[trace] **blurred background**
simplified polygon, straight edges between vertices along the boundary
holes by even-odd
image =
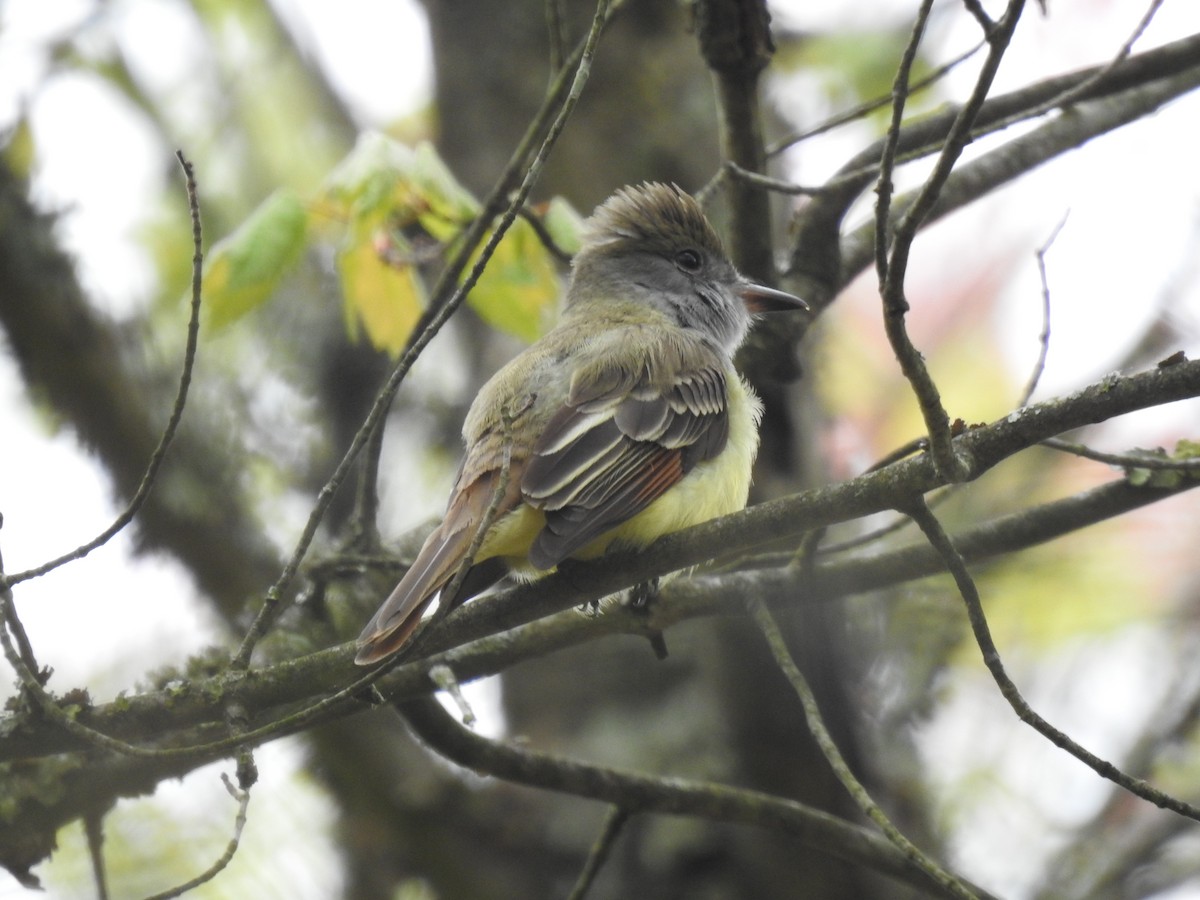
[[[0,547],[8,573],[32,567],[98,534],[124,506],[170,408],[184,336],[192,240],[176,147],[195,162],[208,245],[228,237],[275,196],[298,198],[310,215],[376,133],[409,147],[430,141],[449,172],[477,199],[489,191],[542,97],[550,71],[542,2],[243,0],[0,0],[0,137],[8,186],[23,180],[72,264],[86,303],[65,311],[80,345],[64,344],[32,313],[34,339],[0,341]],[[17,606],[56,691],[82,686],[103,702],[212,645],[231,647],[245,628],[245,610],[271,582],[391,365],[397,344],[342,297],[349,264],[326,235],[308,241],[263,296],[205,328],[186,427],[147,518],[86,559],[19,586]],[[943,577],[795,611],[787,626],[845,754],[903,829],[962,873],[1003,897],[1200,897],[1200,847],[1194,825],[1125,797],[1017,721],[981,665],[951,584]],[[1069,392],[1112,371],[1145,369],[1176,350],[1200,353],[1200,192],[1193,145],[1200,97],[1193,96],[1058,159],[932,226],[917,239],[908,281],[911,329],[954,417],[985,422],[1013,410],[1037,360],[1044,315],[1036,252],[1043,246],[1052,308],[1048,358],[1034,400]],[[359,717],[264,747],[243,845],[230,867],[195,897],[565,897],[605,813],[599,805],[486,782],[429,758],[387,714]],[[1198,500],[1188,494],[981,568],[980,583],[1004,661],[1036,710],[1103,757],[1136,760],[1164,788],[1196,801],[1197,601]],[[640,640],[610,639],[520,666],[477,691],[482,730],[614,765],[774,790],[853,818],[849,803],[806,741],[798,709],[748,624],[706,618],[670,632],[671,659],[659,665]],[[621,184],[658,178],[698,191],[720,167],[713,90],[681,5],[628,2],[604,40],[592,82],[533,196],[560,197],[583,216]],[[874,275],[854,280],[810,330],[799,352],[805,378],[785,388],[792,413],[767,420],[767,447],[756,500],[853,476],[922,429],[882,330]],[[645,818],[631,824],[593,896],[705,897],[904,897],[903,890],[770,835],[690,821]],[[389,544],[438,513],[458,462],[458,424],[477,387],[530,336],[478,309],[463,309],[419,361],[391,413],[383,459],[381,533]],[[889,92],[916,6],[899,0],[844,2],[771,3],[778,52],[764,82],[770,141]],[[144,896],[194,876],[222,852],[236,808],[218,779],[228,762],[161,786],[153,797],[124,801],[105,820],[112,896]],[[1031,6],[998,75],[995,93],[1113,58],[1146,10],[1129,0],[1054,0],[1045,14]],[[1006,464],[941,509],[948,524],[965,524],[1111,480],[1111,469],[1040,450]],[[818,186],[886,128],[886,109],[790,147],[773,161],[775,174]],[[1167,446],[1200,433],[1200,405],[1190,401],[1104,424],[1081,437],[1101,449]],[[917,70],[926,73],[978,44],[979,26],[958,2],[937,2]],[[90,865],[80,824],[60,832],[58,853],[35,871],[51,897],[92,896]],[[1200,6],[1164,2],[1134,52],[1200,31]],[[966,98],[978,68],[972,58],[909,104],[916,115]],[[335,548],[351,508],[345,491],[319,541]],[[591,9],[566,2],[570,34],[581,37]],[[0,899],[35,895],[0,873]],[[776,200],[782,247],[795,198]],[[917,185],[927,166],[901,169],[898,188]],[[1008,131],[972,145],[968,157],[1010,140]],[[870,218],[870,193],[847,227]]]

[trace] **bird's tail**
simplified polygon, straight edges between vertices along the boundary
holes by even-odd
[[[496,502],[495,492],[500,475],[492,470],[454,492],[444,520],[428,537],[410,568],[359,636],[355,662],[360,665],[374,664],[401,649],[413,634],[430,602],[451,581],[466,557],[480,525],[489,519],[496,522],[517,505],[520,497],[519,478],[509,479],[504,495]],[[506,565],[484,552],[476,560],[452,598],[442,598],[454,604],[478,593],[499,579],[507,569]]]
[[[398,651],[411,637],[428,605],[453,576],[469,548],[472,535],[463,529],[446,535],[444,522],[426,540],[413,564],[364,629],[357,640],[358,652],[354,661],[360,665],[370,665]]]

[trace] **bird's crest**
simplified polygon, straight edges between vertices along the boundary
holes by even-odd
[[[647,247],[669,249],[682,244],[695,246],[714,254],[723,254],[722,244],[696,200],[673,184],[646,183],[633,187],[626,187],[619,190],[596,210],[588,221],[585,242],[593,247],[629,241]]]

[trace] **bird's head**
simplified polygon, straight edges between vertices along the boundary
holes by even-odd
[[[643,304],[672,318],[681,327],[698,330],[732,353],[742,342],[754,313],[808,308],[801,299],[750,281],[739,274],[729,260],[718,237],[696,200],[673,184],[650,183],[620,189],[594,212],[586,223],[582,247],[575,258],[572,285],[567,297],[568,305],[615,302]]]

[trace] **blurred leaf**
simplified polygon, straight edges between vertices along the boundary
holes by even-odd
[[[1132,466],[1126,466],[1126,473],[1129,483],[1135,486],[1148,486],[1171,489],[1180,486],[1185,479],[1193,479],[1200,477],[1200,473],[1193,471]],[[1188,461],[1200,457],[1200,443],[1182,439],[1177,442],[1173,455],[1160,448],[1151,450],[1139,448],[1131,451],[1130,455],[1160,461]]]
[[[6,164],[16,178],[24,180],[30,177],[36,155],[35,139],[27,117],[23,115],[14,126],[3,133],[3,155]]]
[[[1089,635],[1109,634],[1121,628],[1151,619],[1163,612],[1152,598],[1161,596],[1147,584],[1155,575],[1138,564],[1136,544],[1130,542],[1122,523],[1106,522],[1047,544],[1027,549],[988,566],[977,579],[994,639],[1002,652],[1049,652]],[[976,665],[979,650],[969,638],[962,644],[960,658]]]
[[[550,200],[542,217],[544,226],[557,247],[562,251],[573,256],[581,248],[584,219],[564,198],[557,196]]]
[[[319,214],[346,227],[337,261],[346,305],[346,326],[353,336],[360,322],[374,347],[398,354],[425,305],[425,289],[416,266],[427,249],[450,246],[480,211],[480,204],[458,181],[430,144],[422,143],[412,150],[379,133],[366,133],[330,177],[317,204]],[[552,257],[527,221],[517,221],[500,242],[468,301],[488,324],[530,342],[541,335],[550,317],[560,289]],[[578,215],[561,201],[553,211],[556,239],[572,250],[578,246]]]
[[[360,321],[374,349],[386,351],[394,356],[401,352],[425,305],[424,287],[415,269],[411,265],[397,266],[387,264],[381,257],[380,242],[365,235],[349,243],[338,253],[337,264],[343,291],[343,309],[347,331],[355,339]]]
[[[353,336],[361,322],[373,346],[397,354],[403,347],[425,304],[425,289],[418,271],[419,262],[453,243],[481,209],[477,200],[461,185],[428,142],[410,149],[379,133],[367,133],[331,175],[313,209],[318,221],[343,226],[337,263],[344,294],[347,328]],[[518,221],[503,239],[467,301],[491,325],[530,342],[542,334],[552,315],[560,286],[551,255],[528,222]],[[557,241],[572,250],[578,246],[579,216],[562,201],[551,205]]]
[[[325,223],[339,224],[337,267],[342,289],[344,318],[348,334],[357,339],[360,323],[373,347],[397,355],[403,348],[425,304],[424,287],[416,270],[412,243],[402,235],[403,230],[417,223],[426,205],[414,187],[412,174],[417,165],[416,152],[376,132],[362,134],[353,150],[331,173],[313,211]]]
[[[223,328],[266,301],[299,258],[307,239],[307,213],[299,198],[291,191],[279,190],[266,199],[237,229],[214,246],[206,261],[204,281],[205,308],[208,322],[212,328]]]
[[[363,216],[386,213],[397,203],[396,191],[405,174],[414,168],[414,152],[409,148],[392,140],[377,132],[364,132],[359,138],[353,150],[331,171],[313,208],[336,221],[346,222],[352,215]]]
[[[852,89],[859,99],[867,99],[890,95],[896,75],[896,68],[911,37],[906,26],[886,30],[829,34],[805,44],[801,51],[802,63],[805,67],[818,67],[838,72],[843,83]],[[910,72],[910,83],[918,81],[927,76],[932,69],[919,53]]]
[[[529,223],[518,218],[504,236],[468,299],[473,309],[490,325],[531,342],[543,334],[552,319],[560,289],[559,282],[551,256]]]
[[[1200,442],[1184,439],[1180,439],[1176,444],[1173,457],[1178,460],[1188,460],[1200,458]]]
[[[423,141],[415,150],[414,163],[409,174],[414,192],[424,203],[424,213],[418,217],[421,225],[431,235],[442,242],[448,242],[478,215],[481,209],[479,202],[460,184],[437,154],[432,145]]]

